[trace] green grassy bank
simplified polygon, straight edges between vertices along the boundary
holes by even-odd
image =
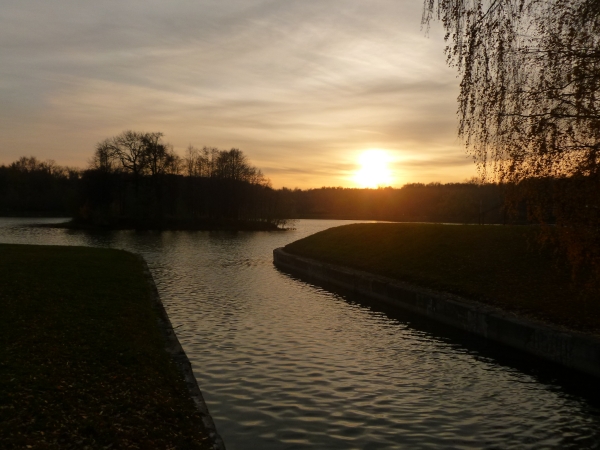
[[[0,448],[61,448],[210,448],[208,436],[176,367],[164,349],[164,341],[157,324],[157,312],[153,309],[149,290],[140,260],[133,255],[123,251],[74,247],[0,245]]]
[[[550,249],[540,247],[536,242],[537,229],[533,227],[505,226],[486,226],[415,224],[391,224],[356,224],[332,228],[287,245],[284,249],[291,253],[369,272],[435,289],[453,293],[526,316],[580,331],[600,333],[600,300],[584,294],[573,285],[570,270],[559,263]]]

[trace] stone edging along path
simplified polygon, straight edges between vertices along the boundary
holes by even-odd
[[[172,325],[160,298],[156,285],[147,264],[145,260],[140,255],[140,259],[143,266],[144,274],[149,285],[154,307],[158,313],[159,318],[158,323],[160,329],[166,341],[166,350],[172,358],[183,377],[192,399],[202,418],[203,423],[208,431],[214,450],[225,450],[224,442],[218,433],[193,373],[191,364],[180,343],[173,329]]]
[[[582,333],[570,332],[528,319],[519,318],[517,315],[454,295],[419,287],[393,279],[286,253],[282,247],[273,251],[274,262],[275,266],[285,271],[303,276],[314,282],[324,282],[416,313],[512,347],[591,375],[600,377],[600,341],[598,337]]]

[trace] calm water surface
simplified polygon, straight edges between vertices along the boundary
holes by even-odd
[[[600,444],[600,405],[595,382],[571,375],[551,365],[520,356],[477,339],[412,316],[394,312],[316,287],[278,271],[272,264],[272,249],[318,231],[349,222],[333,221],[299,221],[296,230],[283,233],[253,232],[228,233],[196,232],[137,233],[128,231],[94,234],[84,232],[26,227],[28,223],[53,221],[49,219],[0,219],[0,242],[75,245],[121,248],[141,253],[148,262],[177,334],[189,357],[210,410],[228,449],[309,449],[474,448],[598,448]]]

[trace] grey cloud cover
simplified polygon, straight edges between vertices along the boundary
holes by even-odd
[[[386,148],[395,156],[399,184],[414,181],[458,181],[474,174],[473,166],[455,136],[457,81],[454,71],[444,65],[443,40],[435,28],[428,38],[420,27],[421,0],[391,0],[191,1],[117,1],[85,2],[70,0],[0,0],[0,130],[4,138],[0,152],[0,163],[7,163],[26,153],[68,164],[84,166],[97,141],[126,129],[162,131],[178,151],[190,144],[242,148],[273,180],[275,186],[352,185],[351,174],[359,152],[368,148]],[[445,164],[440,162],[462,160],[465,164]],[[417,161],[431,161],[431,165],[408,164]]]

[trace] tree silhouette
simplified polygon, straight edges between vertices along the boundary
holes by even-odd
[[[277,199],[270,185],[260,170],[250,164],[246,156],[240,149],[222,150],[207,146],[200,150],[190,145],[184,158],[178,157],[171,145],[162,141],[163,134],[158,132],[147,133],[126,131],[119,135],[105,140],[97,144],[89,169],[83,173],[81,187],[83,201],[77,218],[83,223],[110,227],[165,228],[202,228],[237,227],[269,229],[282,225],[285,221],[276,205]]]
[[[459,132],[479,167],[481,175],[517,185],[515,198],[528,200],[530,214],[543,223],[551,216],[558,227],[545,234],[556,236],[576,267],[596,267],[592,270],[600,281],[600,207],[598,195],[600,187],[600,6],[599,0],[425,0],[423,22],[426,26],[434,19],[440,19],[446,31],[448,62],[458,68],[461,79],[458,102]],[[529,182],[533,179],[544,179],[546,182]]]
[[[22,157],[8,166],[0,165],[0,215],[27,215],[31,214],[38,215],[69,215],[77,202],[77,188],[81,175],[81,171],[75,168],[57,165],[53,160],[42,161],[33,157]]]

